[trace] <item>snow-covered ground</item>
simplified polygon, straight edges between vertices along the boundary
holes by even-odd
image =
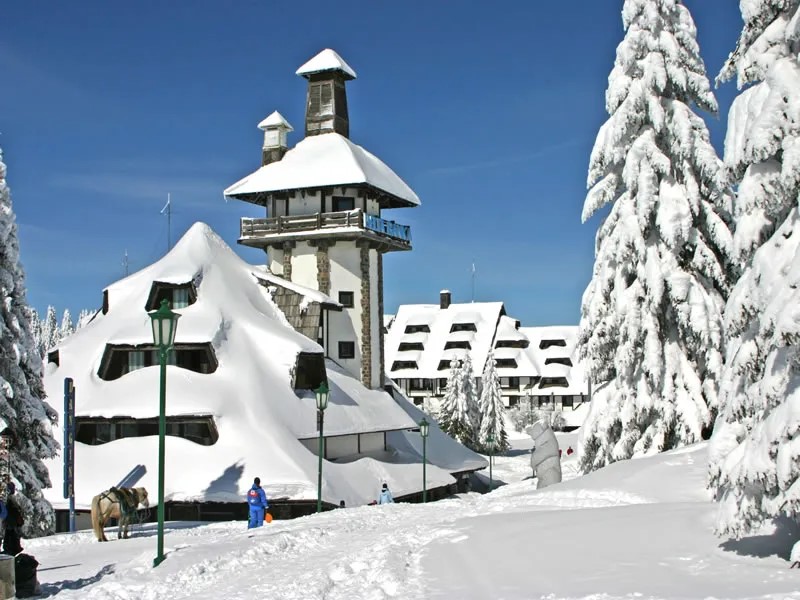
[[[467,599],[568,598],[800,598],[800,571],[790,570],[783,554],[792,546],[787,537],[766,531],[759,536],[739,542],[722,542],[711,532],[715,509],[704,488],[707,459],[705,443],[656,456],[618,463],[587,476],[577,476],[573,457],[564,460],[565,482],[538,492],[533,488],[525,439],[518,436],[509,457],[496,458],[494,478],[511,482],[484,496],[474,493],[426,505],[402,504],[349,508],[289,521],[277,521],[259,530],[247,531],[243,522],[171,525],[165,538],[168,559],[155,570],[150,566],[155,552],[154,526],[139,527],[133,539],[102,544],[93,541],[89,531],[25,541],[26,550],[41,562],[39,576],[46,597],[101,599],[266,598],[273,600],[314,599],[452,598]],[[562,448],[574,445],[574,433],[560,436]]]

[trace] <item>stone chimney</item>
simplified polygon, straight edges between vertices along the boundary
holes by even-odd
[[[296,73],[308,80],[305,126],[305,135],[309,136],[334,132],[349,138],[349,122],[345,82],[356,78],[356,72],[332,49],[325,49],[298,69]]]
[[[451,292],[448,290],[440,290],[440,309],[446,309],[450,306],[451,302]]]
[[[264,131],[264,141],[262,149],[262,166],[281,160],[286,152],[288,147],[287,140],[287,134],[294,129],[278,111],[275,111],[258,124],[258,128]]]

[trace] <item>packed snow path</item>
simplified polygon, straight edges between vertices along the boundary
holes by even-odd
[[[154,527],[143,528],[132,540],[95,543],[88,532],[27,541],[26,549],[41,561],[40,579],[45,595],[64,598],[145,600],[215,598],[325,599],[522,598],[542,597],[751,598],[800,598],[800,573],[774,552],[786,548],[786,540],[769,535],[736,544],[723,544],[710,532],[715,507],[707,501],[702,485],[707,450],[703,445],[647,459],[635,459],[536,493],[529,480],[509,485],[483,497],[476,494],[426,505],[398,504],[337,510],[292,521],[277,521],[259,530],[247,531],[243,522],[170,528],[165,539],[168,559],[155,570],[151,566],[155,550]]]

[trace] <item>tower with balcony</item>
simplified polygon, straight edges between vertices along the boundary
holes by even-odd
[[[327,355],[360,379],[367,387],[378,389],[383,383],[383,253],[411,250],[410,228],[387,218],[385,210],[418,206],[420,201],[415,192],[381,160],[349,139],[350,128],[345,84],[357,77],[355,71],[333,50],[325,49],[299,68],[296,73],[307,80],[304,139],[288,150],[285,134],[293,129],[279,113],[273,113],[259,125],[265,132],[261,168],[226,189],[224,196],[264,206],[264,218],[241,218],[239,244],[263,249],[267,253],[269,269],[286,280],[319,290],[341,303],[342,312],[324,311],[321,316],[319,339]]]

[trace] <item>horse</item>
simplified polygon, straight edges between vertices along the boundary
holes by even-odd
[[[96,537],[100,542],[108,541],[104,532],[104,526],[111,517],[119,520],[118,533],[118,539],[128,538],[128,527],[131,521],[131,517],[136,513],[138,507],[141,503],[145,508],[149,507],[148,494],[145,488],[141,487],[133,488],[112,488],[94,497],[91,504],[91,516],[92,526]]]

